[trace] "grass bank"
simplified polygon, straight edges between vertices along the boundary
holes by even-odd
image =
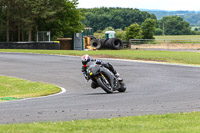
[[[140,60],[157,61],[173,63],[188,64],[200,65],[200,53],[196,52],[181,52],[163,51],[159,51],[131,50],[107,50],[89,51],[83,51],[65,50],[2,50],[1,48],[0,52],[13,52],[32,53],[47,54],[66,55],[71,55],[80,56],[84,54],[88,54],[97,57],[105,57],[120,58],[125,59]]]
[[[195,112],[193,113],[180,113],[176,114],[154,115],[139,116],[129,117],[117,118],[107,119],[87,120],[83,120],[64,122],[52,122],[25,124],[18,124],[0,125],[0,131],[3,133],[17,133],[15,132],[22,133],[28,133],[26,132],[33,133],[148,133],[159,133],[157,132],[169,133],[173,132],[180,133],[198,133],[200,130],[200,114],[199,112]]]
[[[49,95],[52,94],[57,93],[60,91],[62,91],[57,86],[49,84],[38,82],[33,82],[25,80],[15,78],[11,77],[0,76],[0,101],[14,100],[22,98],[36,97]]]

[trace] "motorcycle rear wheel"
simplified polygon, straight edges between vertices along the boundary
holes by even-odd
[[[121,87],[117,90],[120,92],[125,92],[126,90],[126,85],[123,83],[121,83]]]

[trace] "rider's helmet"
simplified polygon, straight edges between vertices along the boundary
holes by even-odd
[[[85,56],[84,54],[81,58],[82,64],[85,65],[90,61],[90,57],[87,53]]]

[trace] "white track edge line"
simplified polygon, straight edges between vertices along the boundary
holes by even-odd
[[[38,99],[50,97],[60,95],[66,92],[66,89],[62,87],[58,86],[61,90],[59,93],[57,93],[45,96],[37,97],[26,98],[18,100],[10,101],[6,101],[0,102],[0,104],[13,102],[17,102],[29,100]]]

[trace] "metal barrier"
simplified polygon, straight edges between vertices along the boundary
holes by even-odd
[[[0,42],[0,49],[43,49],[56,50],[60,50],[60,43],[56,42]]]

